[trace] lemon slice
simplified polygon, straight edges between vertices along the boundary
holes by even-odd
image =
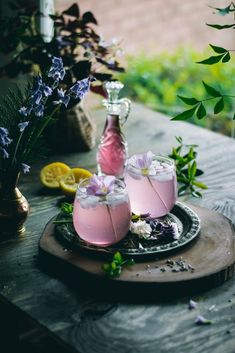
[[[70,171],[70,167],[63,163],[59,162],[56,162],[49,164],[42,168],[40,172],[40,179],[43,185],[49,188],[55,189],[60,187],[60,185],[59,181],[61,177]]]
[[[67,196],[71,198],[73,198],[75,195],[77,188],[77,187],[81,180],[92,177],[92,172],[82,168],[72,168],[69,172],[60,178],[60,186],[63,193]]]

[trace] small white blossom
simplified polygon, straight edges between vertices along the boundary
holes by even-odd
[[[145,238],[146,239],[150,237],[152,230],[151,226],[147,223],[145,221],[139,220],[136,222],[131,222],[130,229],[131,232],[137,235],[141,238]]]

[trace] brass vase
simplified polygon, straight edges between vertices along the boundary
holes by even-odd
[[[29,205],[26,199],[21,193],[17,186],[20,173],[18,172],[12,172],[1,175],[0,182],[0,241],[9,237],[22,234],[25,230],[24,224],[28,216],[29,212]]]

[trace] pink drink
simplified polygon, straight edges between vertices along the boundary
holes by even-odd
[[[100,172],[107,175],[113,175],[119,177],[123,176],[127,153],[126,150],[126,144],[120,128],[119,121],[119,115],[107,115],[106,123],[100,145],[99,146],[97,156],[97,160],[99,171]]]
[[[130,200],[131,208],[132,212],[136,214],[142,214],[149,213],[153,217],[161,217],[167,214],[173,207],[177,198],[177,183],[174,164],[170,159],[163,157],[155,156],[152,165],[151,170],[148,175],[143,175],[139,173],[134,166],[131,165],[128,160],[125,176],[125,181]]]
[[[74,204],[73,221],[75,229],[78,234],[81,238],[89,243],[101,246],[108,246],[118,242],[125,237],[129,229],[131,216],[129,199],[124,184],[120,180],[116,180],[114,190],[109,194],[104,197],[91,195],[87,195],[86,190],[86,186],[79,187],[76,195]]]

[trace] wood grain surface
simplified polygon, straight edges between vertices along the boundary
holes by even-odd
[[[31,212],[27,224],[27,231],[23,237],[9,240],[0,244],[0,296],[21,313],[30,317],[38,324],[63,343],[71,352],[90,353],[190,353],[223,353],[235,353],[235,280],[231,279],[221,286],[192,297],[198,304],[196,310],[188,310],[189,296],[165,301],[156,299],[152,304],[145,301],[145,293],[142,294],[142,303],[136,303],[135,299],[122,303],[118,300],[97,298],[95,290],[85,294],[82,290],[84,283],[75,277],[72,284],[47,274],[38,264],[38,242],[46,224],[58,211],[58,204],[63,198],[58,193],[50,194],[42,189],[38,180],[39,169],[45,162],[32,167],[32,173],[22,178],[20,189],[30,202]],[[174,136],[181,135],[187,143],[199,144],[198,164],[207,173],[201,178],[209,187],[201,200],[190,199],[190,203],[196,204],[220,212],[227,217],[235,224],[235,142],[229,138],[183,122],[172,122],[166,117],[147,109],[140,105],[134,105],[130,118],[125,127],[125,132],[129,145],[129,153],[142,152],[149,149],[158,153],[169,153],[175,143]],[[67,154],[48,157],[46,162],[59,160],[74,166],[83,166],[95,172],[95,150],[82,154]],[[206,326],[198,326],[193,322],[199,313],[212,320],[214,324]],[[104,111],[94,112],[100,132],[105,120]]]
[[[137,295],[140,289],[142,293],[145,288],[146,290],[145,299],[148,300],[148,291],[152,292],[155,297],[163,296],[167,296],[169,291],[174,294],[180,294],[193,293],[193,290],[200,291],[222,284],[233,276],[235,267],[234,244],[234,232],[228,219],[222,215],[201,207],[188,205],[199,217],[201,221],[201,228],[200,235],[193,242],[173,253],[163,254],[159,260],[155,255],[155,260],[147,260],[136,263],[135,265],[123,271],[120,277],[109,280],[102,270],[104,259],[95,257],[89,252],[85,253],[75,249],[66,252],[63,244],[59,242],[55,236],[55,226],[53,223],[54,218],[49,222],[45,228],[39,244],[43,256],[40,259],[46,264],[47,259],[50,255],[50,266],[53,266],[53,256],[55,260],[54,265],[54,269],[56,273],[60,272],[60,269],[67,265],[69,275],[74,272],[77,279],[82,271],[85,282],[89,281],[90,288],[93,282],[95,287],[97,282],[102,283],[102,292],[113,288],[114,284],[117,296],[118,297],[123,289],[128,293],[128,297]],[[183,262],[193,268],[192,270],[173,272],[171,268],[166,262],[170,260],[178,263],[182,257]]]

